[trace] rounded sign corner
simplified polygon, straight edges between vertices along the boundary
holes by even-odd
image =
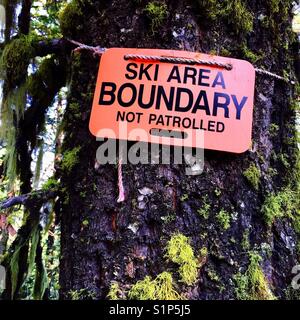
[[[240,60],[243,61],[244,65],[246,65],[250,68],[248,69],[252,69],[252,70],[255,74],[255,69],[254,65],[250,62],[246,60]]]
[[[235,152],[235,153],[240,154],[242,154],[250,150],[251,148],[252,141],[248,142],[250,143],[243,145],[245,146],[240,146],[242,147]]]
[[[97,137],[97,130],[95,130],[95,126],[94,125],[90,120],[89,125],[89,130],[92,135],[96,137]]]

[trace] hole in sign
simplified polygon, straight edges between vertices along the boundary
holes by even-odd
[[[150,134],[154,136],[166,137],[169,138],[186,139],[188,138],[188,133],[180,131],[169,130],[153,128],[150,130]]]

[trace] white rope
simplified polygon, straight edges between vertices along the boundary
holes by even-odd
[[[232,65],[230,64],[221,63],[213,61],[209,61],[205,60],[188,58],[173,57],[161,56],[157,56],[139,55],[129,54],[124,56],[124,59],[129,60],[157,61],[170,63],[193,64],[197,64],[209,66],[214,66],[226,69],[227,70],[232,70]],[[70,39],[66,39],[71,43],[77,46],[73,51],[87,50],[93,52],[94,56],[101,55],[108,49],[99,46],[93,47],[95,46],[90,46]],[[283,81],[290,84],[295,85],[295,81],[286,78],[266,70],[258,68],[255,68],[256,73],[263,75],[265,75],[278,80]]]
[[[125,200],[125,194],[123,182],[123,175],[122,171],[123,161],[123,157],[122,159],[123,154],[122,149],[119,155],[118,164],[118,181],[119,195],[117,201],[119,203],[124,202]]]
[[[263,69],[255,68],[255,70],[258,74],[267,75],[267,76],[275,78],[275,79],[283,81],[289,83],[293,85],[295,85],[295,81],[288,79],[273,73]]]
[[[199,59],[187,58],[174,57],[164,56],[157,56],[139,55],[129,54],[124,56],[125,61],[126,60],[136,60],[153,61],[157,61],[171,63],[192,64],[190,65],[200,64],[198,65],[214,66],[226,69],[227,70],[232,70],[232,67],[233,68],[231,64],[219,63],[219,62],[203,60]]]
[[[214,66],[230,70],[233,68],[231,64],[226,64],[217,62],[198,59],[182,58],[177,57],[157,56],[139,55],[129,54],[124,56],[124,60],[136,60],[153,61],[157,61],[169,63],[177,63],[194,65],[196,64],[210,66]],[[123,152],[121,151],[119,156],[118,163],[118,183],[119,193],[118,197],[117,202],[120,203],[125,201],[125,194],[123,180],[123,174],[122,169],[123,163],[122,154]],[[99,46],[94,47],[86,45],[76,41],[68,39],[67,40],[78,47],[73,50],[76,51],[85,50],[92,51],[94,56],[101,56],[107,49]],[[296,83],[294,81],[285,78],[263,69],[255,68],[256,73],[268,76],[275,79],[289,83],[294,85]]]
[[[77,41],[71,40],[72,39],[67,39],[69,42],[77,46],[73,51],[76,52],[83,50],[85,50],[92,51],[95,57],[97,55],[102,55],[106,50],[106,48],[103,48],[99,46],[96,46],[96,47],[83,44]]]

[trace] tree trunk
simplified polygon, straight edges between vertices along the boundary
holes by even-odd
[[[294,93],[293,85],[257,74],[254,113],[253,138],[252,149],[242,154],[232,154],[205,150],[205,166],[203,174],[196,176],[185,175],[185,165],[123,165],[123,171],[126,199],[120,204],[116,201],[118,194],[118,174],[116,165],[95,166],[97,149],[100,143],[89,133],[88,125],[99,62],[89,51],[73,52],[70,89],[64,122],[65,140],[61,151],[63,159],[57,174],[64,188],[64,195],[60,205],[61,227],[62,231],[60,272],[61,298],[69,300],[74,292],[81,292],[81,298],[106,298],[112,283],[116,282],[123,295],[139,280],[149,276],[153,279],[165,270],[172,273],[176,290],[190,299],[238,299],[239,284],[235,274],[248,274],[252,252],[262,257],[257,270],[262,270],[266,281],[273,295],[283,299],[287,297],[292,277],[291,270],[297,263],[297,236],[290,217],[282,216],[267,224],[262,207],[271,194],[281,195],[292,182],[292,174],[295,161],[295,144],[290,142],[294,133],[295,116],[291,106]],[[228,8],[224,11],[212,1],[166,1],[167,13],[160,23],[145,9],[147,1],[119,1],[94,1],[88,5],[76,0],[78,6],[75,10],[68,6],[65,11],[62,27],[65,36],[89,45],[105,47],[129,47],[175,49],[227,55],[237,58],[254,60],[255,64],[282,75],[287,72],[293,74],[293,53],[290,48],[294,38],[290,30],[292,1],[278,1],[281,10],[272,7],[273,1],[238,1],[243,7]],[[180,281],[178,265],[165,257],[167,243],[177,231],[190,239],[192,248],[199,262],[197,282],[190,286]],[[253,31],[244,23],[252,16],[244,16],[248,11],[253,13]],[[145,196],[140,197],[142,188],[150,188]],[[226,220],[229,216],[230,227],[226,226]]]

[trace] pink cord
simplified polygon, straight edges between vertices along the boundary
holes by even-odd
[[[118,164],[118,179],[119,195],[117,201],[119,203],[125,201],[125,195],[123,182],[122,171],[122,152],[119,157]]]

